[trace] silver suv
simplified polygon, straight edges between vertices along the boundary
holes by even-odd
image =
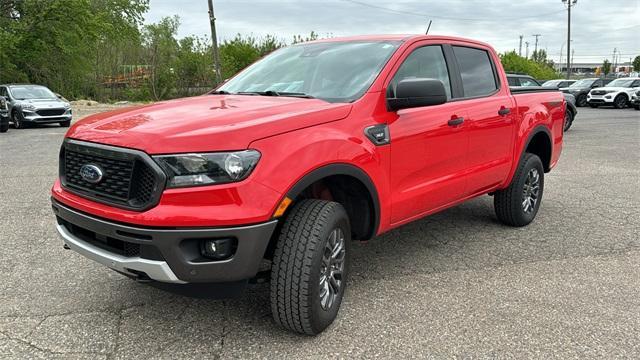
[[[8,85],[0,85],[0,96],[7,98],[8,112],[10,120],[16,129],[22,128],[30,124],[35,124],[58,123],[63,127],[69,127],[72,119],[72,114],[71,105],[50,90],[44,86],[28,84],[10,84]]]

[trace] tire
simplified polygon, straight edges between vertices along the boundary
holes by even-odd
[[[567,110],[565,113],[564,124],[564,129],[563,129],[565,132],[569,130],[572,125],[573,119],[574,121],[574,116],[572,112]]]
[[[0,117],[0,133],[4,133],[8,131],[9,127],[9,122],[8,118],[4,118]]]
[[[72,120],[68,120],[66,121],[60,122],[59,125],[64,128],[66,128],[70,127],[71,121]]]
[[[616,109],[622,109],[626,107],[627,103],[627,98],[623,95],[618,95],[614,100],[613,104]]]
[[[599,106],[598,104],[590,103],[589,102],[589,106],[592,108],[598,108]]]
[[[582,94],[578,96],[576,100],[576,106],[580,107],[584,107],[587,106],[587,96],[584,94]]]
[[[640,105],[634,105],[634,109],[636,110],[640,110]]]
[[[272,314],[276,322],[289,330],[306,335],[315,335],[320,333],[335,320],[345,291],[348,271],[348,262],[351,237],[349,219],[342,205],[330,201],[309,199],[301,201],[295,205],[286,219],[280,232],[274,255],[271,276],[270,295]],[[337,290],[334,297],[330,290],[335,288],[327,281],[321,283],[322,278],[327,279],[326,274],[330,274],[337,284]],[[340,248],[340,242],[342,250],[336,252],[337,256],[333,261],[327,255],[334,249]],[[337,268],[325,267],[325,263],[336,264]],[[327,296],[321,300],[323,290],[328,291]],[[342,239],[342,241],[331,241],[331,239]]]
[[[17,110],[13,110],[11,114],[11,121],[12,119],[14,129],[24,129],[25,127],[25,123],[22,121],[21,116]]]
[[[521,160],[517,170],[508,188],[496,192],[494,198],[494,206],[497,217],[504,224],[516,227],[520,227],[525,226],[532,222],[536,215],[540,206],[542,199],[544,187],[544,171],[542,162],[538,156],[530,153],[525,153]],[[538,185],[537,191],[529,191],[525,184],[532,180],[531,176],[535,177],[534,172],[537,173]],[[530,200],[529,195],[535,196],[535,201],[532,205],[530,201],[525,204],[525,200]]]

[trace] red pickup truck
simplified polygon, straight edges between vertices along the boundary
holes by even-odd
[[[392,35],[329,39],[291,46],[273,52],[207,95],[168,101],[91,116],[75,124],[67,134],[60,151],[60,175],[52,190],[53,209],[66,247],[135,279],[177,284],[243,282],[270,271],[271,308],[276,322],[293,331],[306,334],[318,334],[334,320],[346,290],[351,240],[365,240],[407,223],[481,195],[493,195],[497,218],[509,226],[525,226],[534,219],[542,201],[545,174],[553,168],[561,153],[565,104],[561,92],[532,88],[510,89],[497,53],[485,43],[453,37]]]

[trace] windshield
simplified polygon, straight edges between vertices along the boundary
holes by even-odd
[[[583,80],[579,80],[569,86],[570,87],[578,88],[585,87],[590,87],[592,83],[596,81],[597,80],[589,79],[581,79]]]
[[[632,82],[633,84],[634,79],[617,79],[613,81],[606,85],[606,87],[631,87]]]
[[[350,102],[360,97],[365,93],[400,43],[396,41],[364,41],[360,42],[328,42],[300,44],[278,50],[252,65],[218,89],[217,92],[235,93],[245,93],[276,96],[288,96],[303,95],[331,102]]]
[[[19,100],[36,99],[57,99],[57,96],[47,88],[42,86],[11,86],[10,90],[13,97]]]
[[[545,82],[541,85],[544,87],[555,87],[559,85],[562,80],[550,80]]]

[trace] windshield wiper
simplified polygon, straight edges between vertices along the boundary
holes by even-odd
[[[224,90],[218,90],[216,91],[212,91],[208,94],[215,94],[224,95],[228,95],[233,94],[229,92]]]
[[[243,92],[238,92],[238,94],[249,95],[273,96],[280,97],[278,96],[287,97],[295,97],[313,99],[314,97],[310,95],[304,93],[298,92],[283,92],[272,90],[267,90],[265,91]]]

